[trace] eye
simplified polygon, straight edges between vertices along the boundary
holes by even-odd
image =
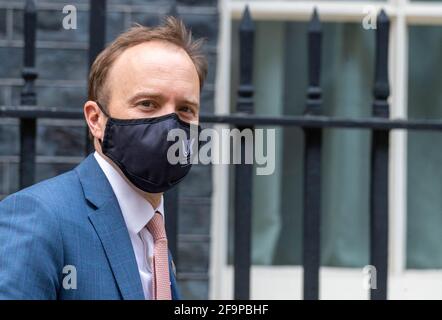
[[[186,106],[182,106],[184,107],[180,107],[179,110],[181,112],[187,113],[190,114],[195,115],[195,112],[193,108]]]
[[[140,106],[146,109],[152,109],[156,107],[155,103],[151,100],[144,100],[139,102],[138,101],[137,106]]]

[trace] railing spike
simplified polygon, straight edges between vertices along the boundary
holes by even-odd
[[[254,40],[255,27],[248,6],[246,6],[244,10],[239,28],[240,44],[240,85],[238,91],[238,99],[237,110],[238,112],[253,113],[253,99],[252,101],[253,91],[252,81],[253,73],[253,62]]]
[[[32,12],[36,12],[36,8],[35,1],[33,0],[27,0],[25,6],[25,11],[29,13]]]
[[[318,11],[316,7],[315,7],[309,23],[308,30],[310,32],[320,32],[322,29],[321,23],[319,17]]]
[[[315,8],[310,20],[308,30],[308,80],[309,82],[307,92],[307,101],[305,113],[308,114],[320,114],[322,92],[320,86],[321,58],[322,27],[317,9]]]
[[[254,31],[255,29],[254,23],[250,13],[250,10],[248,5],[247,4],[242,15],[241,22],[239,28],[240,32],[243,31]]]
[[[389,18],[384,9],[381,9],[378,15],[377,20],[377,24],[385,22],[389,22]]]
[[[388,116],[388,108],[387,99],[390,93],[388,74],[388,56],[389,34],[390,21],[384,10],[381,10],[377,17],[376,42],[375,72],[374,87],[373,94],[375,98],[374,109],[374,114],[377,115],[381,112],[384,116]]]
[[[169,10],[168,14],[169,16],[178,17],[179,15],[177,6],[177,2],[176,1],[172,1],[172,3]]]

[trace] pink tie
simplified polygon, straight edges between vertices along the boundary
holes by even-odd
[[[171,300],[171,294],[169,274],[168,253],[168,249],[166,233],[162,215],[158,212],[156,212],[152,219],[147,223],[147,228],[153,237],[154,241],[153,273],[152,290],[154,300]]]

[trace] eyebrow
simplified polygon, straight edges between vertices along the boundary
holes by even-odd
[[[164,100],[164,95],[160,94],[162,93],[151,91],[153,92],[146,91],[142,91],[144,92],[139,92],[137,93],[129,99],[129,103],[133,104],[134,103],[138,100],[142,98],[147,98],[145,97],[160,99],[160,100]],[[188,99],[184,99],[182,102],[188,105],[190,105],[194,107],[199,108],[199,103]]]

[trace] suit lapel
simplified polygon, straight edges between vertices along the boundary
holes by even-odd
[[[119,288],[124,299],[144,299],[144,296],[138,269],[132,246],[125,223],[118,206],[113,201],[109,201],[94,212],[88,216],[95,229],[102,243]]]
[[[106,177],[96,161],[92,153],[75,169],[82,184],[85,198],[94,205],[89,214],[89,218],[102,244],[123,299],[144,299],[144,295],[135,256],[129,234],[117,200],[109,183]]]

